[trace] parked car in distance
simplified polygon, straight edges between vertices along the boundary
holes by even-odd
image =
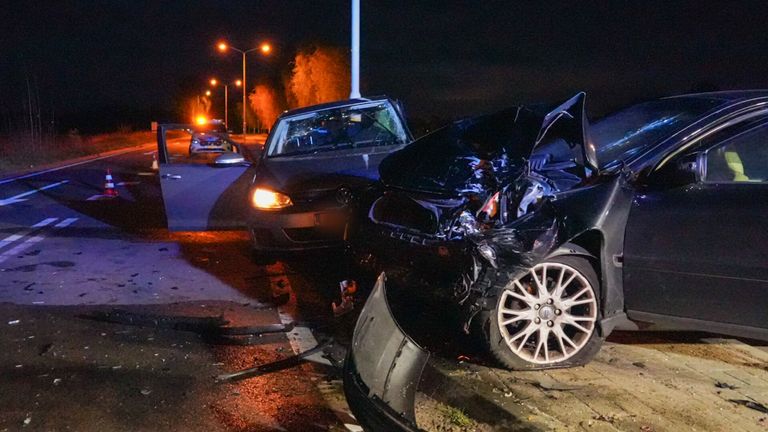
[[[225,164],[218,156],[215,162],[200,164],[174,157],[167,149],[174,144],[166,140],[164,131],[188,125],[167,125],[158,136],[161,182],[169,229],[174,230],[248,229],[252,236],[254,250],[261,255],[279,252],[331,247],[343,244],[352,213],[370,185],[378,180],[378,165],[385,156],[403,147],[412,140],[399,104],[385,97],[345,100],[301,108],[283,113],[274,124],[258,157],[250,163],[241,159],[228,157]]]
[[[223,122],[213,120],[203,125],[195,125],[190,139],[189,152],[190,156],[200,153],[220,153],[233,151],[233,143],[230,138],[227,129]]]

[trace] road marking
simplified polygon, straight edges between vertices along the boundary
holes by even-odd
[[[47,218],[31,226],[31,228],[22,230],[16,234],[11,235],[0,241],[0,249],[28,235],[34,231],[38,228],[44,227],[52,223],[59,218]]]
[[[149,152],[144,152],[143,155],[152,155],[158,153],[156,152],[158,151],[154,150]]]
[[[72,224],[78,220],[78,218],[67,218],[55,225],[56,228],[63,228],[68,226]]]
[[[69,180],[64,180],[59,182],[50,184],[46,186],[36,189],[8,198],[0,200],[0,207],[20,202],[28,200],[25,197],[45,190],[57,187],[61,185],[69,182]]]
[[[127,182],[120,182],[115,185],[117,186],[129,186],[138,185],[142,182],[138,181],[131,181]]]
[[[27,178],[37,176],[41,174],[53,172],[72,167],[84,164],[125,154],[142,150],[141,148],[131,148],[133,149],[113,153],[103,156],[97,157],[82,161],[45,170],[31,173],[23,175],[2,180],[0,180],[0,185]],[[145,147],[152,144],[150,142],[145,144],[138,146],[140,147]]]
[[[9,258],[17,255],[33,245],[42,241],[47,237],[43,233],[32,237],[29,237],[21,243],[1,254],[0,255],[0,264]],[[53,226],[55,228],[60,229],[68,226],[78,220],[78,218],[68,218]],[[42,225],[41,228],[50,224],[50,223]],[[55,220],[58,218],[53,218],[51,219]],[[40,223],[47,221],[47,219]]]

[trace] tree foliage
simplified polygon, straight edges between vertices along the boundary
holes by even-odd
[[[293,70],[286,86],[288,103],[292,107],[299,107],[337,100],[344,99],[349,95],[350,71],[347,52],[341,48],[317,46],[300,52],[295,57]]]

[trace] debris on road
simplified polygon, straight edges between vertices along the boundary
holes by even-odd
[[[282,324],[273,324],[257,326],[250,326],[228,327],[229,322],[221,316],[211,317],[169,316],[135,313],[116,309],[110,312],[95,312],[78,316],[81,318],[118,324],[193,332],[205,337],[208,342],[212,343],[236,345],[250,345],[262,343],[262,335],[279,334],[292,331],[294,323]]]
[[[8,321],[8,325],[16,325],[20,324],[20,320],[16,319],[18,320],[14,320]]]
[[[740,388],[739,387],[734,385],[719,381],[715,382],[715,387],[723,389],[735,390]]]
[[[329,340],[301,353],[272,362],[260,365],[232,373],[219,375],[216,379],[219,382],[227,382],[238,381],[259,376],[295,367],[308,360],[306,358],[323,351],[334,343],[330,338]]]
[[[768,415],[768,407],[760,403],[754,401],[741,399],[740,400],[736,399],[729,399],[730,402],[747,407],[749,408]]]
[[[339,317],[348,313],[354,309],[354,296],[357,291],[357,282],[354,280],[344,280],[339,283],[340,291],[341,301],[338,305],[334,302],[331,303],[333,313],[335,317]]]
[[[152,390],[148,389],[142,389],[140,392],[142,395],[147,396],[152,393]]]

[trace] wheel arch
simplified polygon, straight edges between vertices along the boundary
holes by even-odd
[[[581,233],[562,245],[553,252],[550,257],[566,255],[573,255],[585,257],[592,264],[600,282],[599,290],[601,319],[599,323],[599,328],[602,335],[606,336],[626,317],[623,311],[624,301],[622,279],[621,258],[611,253],[607,249],[604,233],[598,229],[591,229]]]

